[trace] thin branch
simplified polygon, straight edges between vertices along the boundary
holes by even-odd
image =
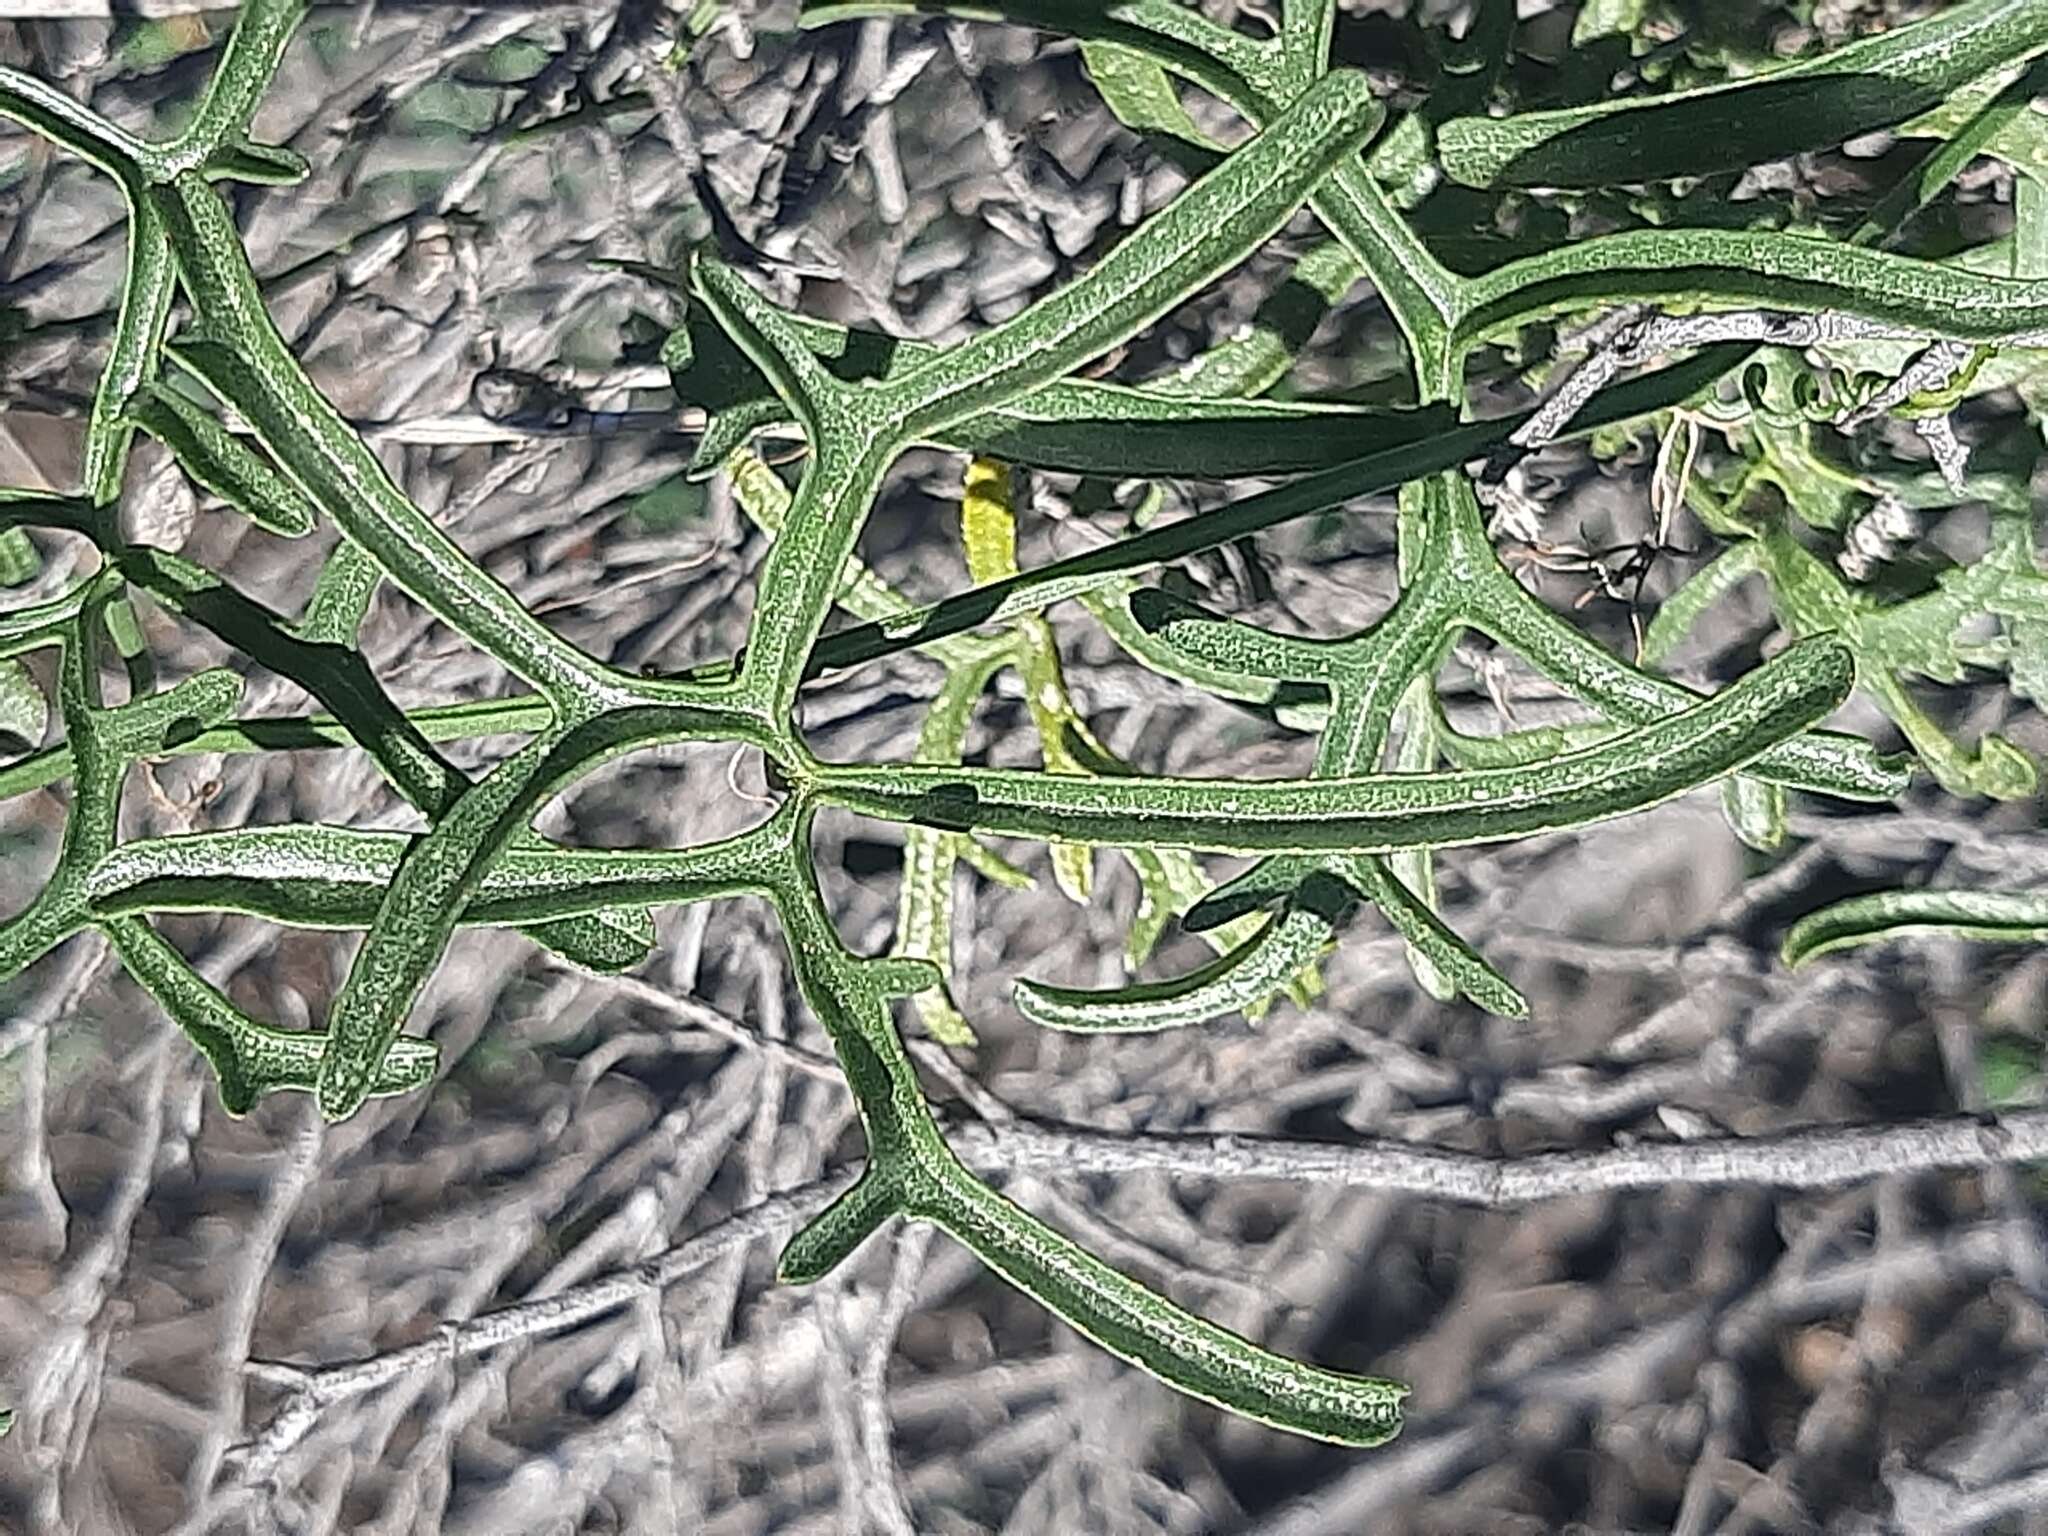
[[[915,1525],[903,1499],[893,1453],[886,1370],[901,1328],[916,1299],[919,1282],[931,1244],[932,1230],[926,1226],[902,1228],[897,1237],[890,1280],[881,1306],[862,1350],[854,1384],[864,1470],[862,1490],[867,1518],[890,1536],[914,1536]]]
[[[284,1363],[251,1360],[246,1369],[256,1378],[287,1389],[287,1399],[259,1435],[232,1455],[239,1482],[260,1484],[273,1474],[279,1462],[305,1437],[328,1406],[366,1394],[409,1375],[439,1368],[510,1343],[566,1330],[629,1304],[645,1293],[657,1292],[764,1237],[781,1235],[823,1209],[851,1180],[824,1179],[772,1197],[641,1263],[610,1272],[557,1295],[521,1303],[463,1322],[444,1324],[430,1340],[374,1356],[314,1369]]]
[[[1662,352],[1735,342],[1802,348],[1847,341],[1921,339],[1925,333],[1834,311],[1805,314],[1764,310],[1674,316],[1658,315],[1632,318],[1609,337],[1595,334],[1593,349],[1564,378],[1556,390],[1526,422],[1512,433],[1509,441],[1526,451],[1541,447],[1560,436],[1583,408],[1623,370],[1641,365]]]
[[[1882,1126],[1809,1129],[1755,1137],[1731,1137],[1508,1157],[1450,1151],[1383,1139],[1344,1145],[1230,1135],[1126,1137],[1082,1130],[971,1126],[954,1131],[963,1158],[982,1171],[1096,1174],[1159,1172],[1206,1179],[1259,1179],[1406,1193],[1496,1209],[1601,1191],[1746,1184],[1806,1189],[1840,1187],[1891,1173],[1993,1167],[2048,1158],[2048,1109],[2004,1115],[1939,1117]]]
[[[221,1368],[212,1421],[186,1474],[186,1490],[192,1501],[203,1501],[224,1456],[243,1423],[246,1380],[238,1367],[247,1358],[262,1295],[286,1228],[317,1172],[326,1129],[308,1098],[296,1108],[300,1122],[281,1167],[271,1177],[264,1205],[243,1247],[242,1256],[227,1295],[217,1357]]]

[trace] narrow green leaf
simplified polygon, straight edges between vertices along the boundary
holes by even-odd
[[[970,20],[1005,22],[1090,41],[1106,42],[1159,61],[1229,101],[1233,83],[1248,71],[1264,73],[1265,51],[1248,39],[1171,0],[989,0],[964,0],[940,5],[931,0],[800,0],[799,24],[808,29],[856,18],[939,12]]]
[[[1441,410],[1443,428],[1454,424],[1455,413],[1438,407],[1420,406],[1412,412],[1386,412],[1380,416],[1387,429],[1383,441],[1369,444],[1363,434],[1374,425],[1369,419],[1355,424],[1360,436],[1352,438],[1353,427],[1328,413],[1343,408],[1260,401],[1255,399],[1283,379],[1327,312],[1359,279],[1365,269],[1341,242],[1322,243],[1302,256],[1256,312],[1248,328],[1210,347],[1169,377],[1150,381],[1144,391],[1182,401],[1175,418],[1190,422],[1189,440],[1213,439],[1215,428],[1230,429],[1235,422],[1223,413],[1234,403],[1270,413],[1273,423],[1263,436],[1273,445],[1299,428],[1283,413],[1307,409],[1318,412],[1300,424],[1322,423],[1326,443],[1344,442],[1351,458],[1393,441],[1401,416],[1432,418]],[[1206,411],[1216,414],[1209,431],[1195,432],[1192,424]],[[1323,468],[1305,453],[1292,463],[1302,470]],[[1243,463],[1252,461],[1250,443]]]
[[[1645,631],[1639,662],[1645,666],[1657,666],[1666,661],[1709,609],[1759,569],[1760,555],[1754,540],[1740,540],[1725,549],[1663,601]]]
[[[1423,942],[1408,941],[1404,949],[1411,971],[1424,991],[1440,1002],[1451,1002],[1459,993],[1458,981],[1438,960],[1442,947],[1434,929],[1443,926],[1417,922],[1419,912],[1434,915],[1438,906],[1433,853],[1427,848],[1403,850],[1382,861],[1387,878],[1378,885],[1383,906],[1398,930],[1405,926],[1422,936]],[[1390,769],[1406,773],[1427,773],[1438,767],[1438,753],[1433,731],[1435,690],[1433,672],[1425,668],[1412,678],[1397,707],[1392,725],[1396,740]],[[1369,867],[1376,861],[1360,860]]]
[[[304,157],[284,146],[244,141],[222,146],[205,166],[208,180],[230,180],[253,185],[290,186],[299,184],[310,174],[311,165]]]
[[[1347,861],[1346,872],[1349,879],[1372,900],[1410,949],[1426,958],[1452,989],[1493,1014],[1514,1019],[1529,1016],[1528,1001],[1515,987],[1441,919],[1434,909],[1377,860],[1356,859]]]
[[[1456,180],[1473,187],[1583,187],[1656,180],[1734,169],[1830,145],[1905,121],[1931,108],[1980,74],[2048,49],[2048,13],[2034,0],[1967,0],[1932,17],[1748,79],[1724,85],[1497,119],[1463,118],[1442,125],[1439,140],[1446,170]],[[1622,29],[1641,0],[1598,0],[1579,14],[1573,40]]]
[[[128,264],[108,355],[97,383],[89,418],[82,474],[84,493],[97,508],[118,502],[133,434],[132,408],[158,374],[176,278],[167,223],[152,197],[131,192]]]
[[[316,515],[310,502],[290,482],[263,463],[217,421],[175,391],[154,383],[132,410],[136,421],[176,453],[183,468],[196,482],[225,500],[260,526],[286,537],[301,537],[315,527]]]
[[[1827,953],[1910,935],[1931,934],[2002,943],[2030,943],[2048,940],[2048,897],[2040,893],[1899,890],[1879,892],[1846,900],[1802,917],[1788,933],[1781,952],[1785,964],[1796,967]]]
[[[1361,145],[1383,114],[1363,75],[1341,69],[1320,78],[1258,135],[1099,260],[1082,279],[1042,300],[1019,318],[993,328],[886,386],[912,436],[924,436],[1049,381],[1129,338],[1178,303],[1183,295],[1234,266],[1285,222],[1329,170]]]
[[[1731,829],[1745,845],[1760,852],[1773,852],[1782,846],[1786,835],[1786,796],[1782,786],[1767,783],[1738,774],[1723,781],[1721,788],[1723,814]]]
[[[1100,40],[1084,40],[1080,47],[1090,79],[1118,119],[1135,132],[1160,134],[1209,151],[1218,147],[1190,117],[1162,68],[1138,51]]]
[[[155,175],[163,179],[210,165],[224,151],[249,150],[244,137],[263,94],[276,73],[285,48],[306,8],[306,0],[252,0],[245,4],[190,123],[171,144],[156,153]],[[255,151],[258,160],[270,163],[285,153],[266,149]]]
[[[1282,682],[1327,683],[1352,674],[1363,664],[1348,642],[1296,639],[1230,620],[1160,589],[1140,589],[1129,594],[1129,611],[1139,626],[1204,669]]]
[[[403,495],[375,454],[305,376],[272,323],[226,208],[210,185],[186,175],[156,194],[155,206],[164,218],[179,275],[202,319],[204,339],[180,344],[178,358],[248,421],[260,442],[309,500],[375,557],[399,585],[457,632],[496,656],[538,688],[564,699],[613,696],[602,669],[548,630]]]
[[[126,841],[98,860],[85,877],[84,889],[97,914],[124,915],[170,911],[233,911],[289,926],[343,930],[369,928],[414,839],[406,834],[292,823]],[[614,910],[625,902],[664,905],[756,892],[759,888],[758,831],[684,851],[510,848],[490,865],[458,919],[465,924],[520,925]]]
[[[1352,1446],[1377,1446],[1393,1438],[1402,1428],[1401,1405],[1410,1389],[1388,1379],[1335,1372],[1282,1357],[1187,1312],[1092,1257],[1033,1216],[986,1187],[963,1182],[938,1190],[922,1213],[969,1247],[986,1265],[1096,1343],[1186,1393],[1231,1411],[1306,1436]]]
[[[56,87],[10,67],[0,65],[0,112],[69,150],[130,188],[141,180],[143,163],[151,157],[151,148],[92,111]]]
[[[1852,656],[1833,641],[1802,641],[1706,703],[1593,748],[1529,768],[1465,771],[1416,779],[1405,774],[1289,781],[1079,779],[995,769],[947,769],[910,765],[882,772],[855,765],[824,765],[815,770],[820,791],[830,802],[861,813],[955,830],[1110,844],[1144,843],[1228,852],[1339,851],[1386,854],[1403,848],[1456,846],[1560,829],[1645,808],[1746,765],[1841,704],[1855,676]]]
[[[1291,356],[1287,338],[1304,334],[1321,312],[1334,274],[1357,272],[1347,253],[1332,245],[1328,255],[1305,258],[1256,319],[1252,335],[1206,353],[1183,375],[1137,387],[1070,378],[1055,379],[1012,401],[931,430],[932,443],[1021,465],[1078,473],[1223,479],[1317,471],[1391,445],[1419,440],[1454,425],[1455,415],[1444,407],[1384,408],[1331,403],[1202,397],[1229,394],[1236,385],[1267,386],[1283,374]],[[749,436],[790,422],[791,414],[757,366],[708,318],[693,313],[686,328],[692,339],[690,363],[672,374],[678,400],[710,412],[713,419],[690,464],[693,477],[711,473]],[[936,348],[785,313],[784,320],[837,379],[896,381],[941,355]]]
[[[1316,959],[1329,942],[1330,923],[1323,917],[1305,910],[1279,916],[1233,949],[1181,977],[1108,989],[1078,989],[1020,978],[1013,995],[1023,1017],[1040,1026],[1074,1033],[1115,1033],[1146,1032],[1197,1025],[1233,1012],[1243,1012],[1262,1006]]]
[[[1808,312],[1833,311],[1961,340],[1989,341],[2048,330],[2048,280],[2019,280],[1974,274],[1956,268],[1813,237],[1767,231],[1690,229],[1623,232],[1597,237],[1504,265],[1473,279],[1462,292],[1456,335],[1467,340],[1550,316],[1630,300],[1669,305],[1720,305]]]

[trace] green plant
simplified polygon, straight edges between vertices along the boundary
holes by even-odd
[[[896,345],[781,312],[708,248],[678,278],[689,312],[665,352],[685,396],[713,411],[695,469],[731,468],[747,509],[774,535],[743,654],[678,678],[643,678],[592,659],[548,630],[409,501],[279,337],[216,181],[290,182],[304,166],[247,130],[301,9],[300,0],[251,0],[188,128],[164,144],[140,141],[35,79],[0,70],[0,107],[115,177],[129,205],[129,265],[77,496],[7,493],[0,532],[40,526],[91,540],[104,567],[69,594],[0,619],[0,657],[57,645],[64,743],[0,770],[7,793],[70,776],[73,802],[55,875],[0,932],[0,978],[91,924],[212,1061],[231,1114],[276,1089],[310,1089],[330,1120],[431,1078],[436,1048],[401,1030],[458,923],[510,923],[579,965],[623,969],[649,950],[652,905],[759,894],[779,915],[803,994],[831,1036],[867,1133],[868,1163],[854,1187],[788,1243],[780,1273],[798,1284],[821,1277],[892,1216],[935,1223],[1073,1326],[1185,1392],[1297,1433],[1370,1446],[1398,1432],[1404,1386],[1289,1361],[1188,1313],[1091,1256],[971,1175],[945,1141],[892,1018],[907,997],[939,1039],[971,1038],[944,991],[947,884],[957,858],[1006,878],[980,835],[1046,839],[1070,893],[1085,898],[1089,847],[1126,849],[1153,903],[1132,936],[1140,956],[1172,911],[1223,949],[1191,976],[1096,993],[1025,983],[1019,1005],[1040,1024],[1082,1032],[1169,1028],[1256,1007],[1298,985],[1358,906],[1375,904],[1410,946],[1423,984],[1506,1013],[1527,1007],[1512,985],[1435,915],[1430,852],[1618,817],[1739,772],[1735,802],[1766,828],[1785,789],[1876,801],[1899,794],[1909,770],[1859,738],[1814,729],[1858,683],[1883,693],[1914,615],[1822,601],[1809,574],[1778,582],[1799,643],[1708,700],[1613,654],[1529,595],[1496,555],[1466,460],[1683,406],[1750,352],[1822,315],[1855,333],[2022,345],[2048,327],[2048,283],[1885,254],[1876,239],[1935,194],[2000,119],[2002,96],[1942,137],[1903,198],[1853,244],[1768,230],[1628,229],[1458,276],[1431,254],[1381,184],[1418,163],[1413,120],[1391,130],[1360,74],[1330,68],[1328,0],[1289,0],[1276,37],[1258,42],[1168,0],[1018,0],[1002,17],[1081,37],[1104,98],[1134,128],[1191,140],[1215,165],[1079,280],[954,349]],[[973,592],[910,609],[851,559],[868,508],[896,456],[926,442],[1013,463],[1139,476],[1297,474],[1290,485],[1052,566],[1019,572],[998,469],[983,463],[968,497]],[[1306,202],[1336,238],[1297,269],[1325,299],[1369,277],[1408,345],[1414,399],[1398,409],[1261,400],[1288,364],[1277,326],[1256,328],[1166,387],[1125,387],[1071,378],[1255,250]],[[1319,759],[1306,779],[1252,783],[1138,776],[1100,749],[1066,695],[1044,607],[1075,596],[1143,663],[1189,684],[1319,724]],[[1230,619],[1136,582],[1142,569],[1397,485],[1403,595],[1360,634],[1307,642]],[[357,745],[430,823],[420,837],[287,825],[118,842],[114,814],[127,768],[165,753]],[[765,755],[782,799],[757,827],[689,850],[594,851],[552,845],[529,822],[546,797],[619,754],[675,740],[741,743]],[[1746,315],[1691,363],[1502,422],[1462,420],[1467,359],[1530,324],[1627,301]],[[116,503],[135,428],[157,435],[200,484],[286,537],[329,522],[342,536],[303,615],[292,621],[187,559],[125,539]],[[148,913],[220,910],[366,933],[323,1032],[286,1032],[252,1021],[159,938]],[[792,721],[806,679],[914,645],[947,669],[914,763],[820,762]],[[353,644],[369,595],[385,579],[532,686],[522,699],[399,711]],[[910,868],[896,953],[862,959],[840,941],[819,892],[809,830],[822,807],[908,824]],[[1450,642],[1470,628],[1515,651],[1597,713],[1586,726],[1471,738],[1443,721],[1431,683]],[[2012,70],[2048,43],[2040,7],[1976,4],[1859,52],[1852,78],[1953,85],[1914,61],[1938,55],[1960,76]],[[239,680],[218,670],[160,689],[128,603],[140,591],[307,689],[327,714],[296,721],[235,721]],[[962,767],[964,722],[991,674],[1007,664],[1027,678],[1045,771]],[[1661,135],[1573,137],[1606,158],[1577,168],[1599,182],[1669,175]],[[1259,129],[1222,155],[1179,104],[1168,71],[1209,90]],[[754,432],[793,420],[810,452],[793,494],[745,452]],[[1448,124],[1446,149],[1560,142],[1555,123]],[[527,739],[473,782],[434,743],[495,732]],[[18,668],[0,689],[10,732],[39,740],[42,705]],[[1195,852],[1261,855],[1250,871],[1209,892]],[[130,699],[104,703],[98,662],[110,644],[127,666]],[[1513,28],[1475,31],[1481,88]],[[187,391],[197,384],[247,425],[253,447]],[[2000,594],[2040,579],[2013,545]],[[1874,127],[1865,92],[1829,122]],[[884,7],[809,4],[811,24]],[[820,639],[835,601],[864,621]]]

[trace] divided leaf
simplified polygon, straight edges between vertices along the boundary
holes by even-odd
[[[0,585],[33,578],[32,524],[91,540],[105,566],[68,595],[0,616],[0,735],[39,744],[49,708],[14,655],[58,643],[65,744],[7,768],[8,791],[73,777],[63,848],[45,889],[0,928],[0,979],[92,924],[212,1063],[231,1115],[273,1090],[311,1091],[330,1120],[431,1080],[437,1048],[403,1031],[457,926],[512,923],[582,965],[624,967],[648,953],[652,905],[755,894],[774,906],[804,995],[830,1035],[868,1136],[862,1180],[788,1246],[785,1277],[816,1279],[889,1219],[932,1221],[1075,1328],[1185,1393],[1300,1434],[1371,1446],[1399,1431],[1404,1386],[1282,1359],[1117,1273],[976,1179],[949,1147],[892,1019],[907,998],[941,1042],[974,1042],[949,988],[955,865],[1022,883],[982,835],[1047,840],[1062,890],[1089,899],[1096,845],[1122,850],[1140,885],[1126,954],[1141,964],[1175,915],[1220,951],[1191,974],[1099,992],[1022,982],[1018,1006],[1046,1026],[1090,1033],[1178,1027],[1316,990],[1316,963],[1361,902],[1382,910],[1430,991],[1518,1015],[1525,999],[1434,911],[1435,850],[1570,829],[1720,782],[1738,833],[1763,849],[1783,842],[1786,788],[1875,801],[1898,794],[1908,772],[1861,739],[1812,729],[1860,684],[1956,792],[2031,794],[2035,766],[1997,733],[1968,755],[1933,725],[1906,687],[2000,665],[2025,697],[2048,689],[2048,579],[2034,561],[2023,475],[1968,473],[1944,414],[1964,397],[2035,378],[2014,360],[2048,335],[2048,164],[2025,108],[2048,37],[2039,0],[1979,0],[1816,59],[1706,90],[1444,125],[1443,161],[1467,185],[1603,185],[1732,167],[1904,121],[1946,136],[1848,244],[1770,229],[1631,228],[1454,276],[1400,212],[1431,208],[1430,117],[1412,113],[1372,143],[1386,111],[1361,73],[1327,69],[1331,6],[1290,0],[1264,42],[1170,0],[1007,0],[1005,16],[1081,38],[1088,71],[1123,120],[1207,169],[1073,281],[950,349],[901,343],[784,313],[709,248],[688,259],[686,317],[660,355],[709,422],[690,473],[729,470],[739,503],[770,538],[744,652],[680,678],[644,678],[595,660],[549,628],[415,505],[290,353],[215,182],[294,180],[304,162],[248,134],[301,8],[294,0],[250,0],[187,129],[144,143],[49,85],[0,67],[0,110],[115,177],[129,208],[128,274],[90,414],[81,495],[0,494]],[[1531,417],[1464,421],[1464,365],[1489,335],[1631,300],[1674,308],[1824,315],[1855,334],[1982,344],[1950,373],[1851,383],[1849,404],[1913,417],[1949,481],[1995,506],[1991,548],[1902,600],[1846,583],[1779,518],[1701,495],[1701,517],[1733,546],[1664,606],[1632,666],[1528,594],[1497,557],[1464,464],[1514,445]],[[1133,573],[1397,486],[1400,597],[1377,625],[1337,640],[1282,635],[1134,587]],[[1071,699],[1047,605],[1073,595],[1154,672],[1322,733],[1314,772],[1289,781],[1141,776],[1103,749]],[[129,767],[169,752],[358,745],[429,823],[417,838],[297,825],[119,842],[117,807]],[[686,740],[759,749],[781,803],[746,834],[685,851],[560,849],[530,824],[546,796],[621,753]],[[138,422],[200,483],[281,535],[329,522],[343,536],[298,624],[176,554],[126,543],[113,510]],[[366,935],[322,1031],[282,1031],[243,1016],[148,926],[151,911],[231,911]],[[1034,571],[1019,570],[1010,463],[1118,477],[1303,478]],[[863,524],[895,457],[919,442],[972,453],[961,524],[975,590],[917,610],[854,558]],[[1075,377],[1255,252],[1306,204],[1327,227],[1239,337],[1138,388]],[[806,680],[912,647],[944,669],[912,763],[820,763],[795,722]],[[356,649],[361,615],[384,578],[536,691],[528,698],[398,710]],[[1267,400],[1326,311],[1363,275],[1404,339],[1416,407]],[[848,950],[819,895],[810,826],[826,806],[906,826],[897,945],[878,960]],[[1776,479],[1807,527],[1854,537],[1865,478],[1830,469],[1789,354],[1764,363],[1741,481]],[[1446,645],[1470,627],[1514,650],[1599,718],[1485,738],[1452,731],[1433,682]],[[2032,896],[1888,893],[1813,915],[1787,940],[1789,961],[1910,927],[2038,939],[2048,926]],[[1760,573],[1798,643],[1707,700],[1652,672],[1709,604]],[[2020,170],[2016,237],[1962,260],[1918,261],[1873,247],[1986,149]],[[236,721],[241,679],[220,669],[159,690],[136,590],[310,692],[326,716]],[[1684,406],[1752,348],[1741,340],[1582,403],[1575,432]],[[1020,676],[1042,771],[964,766],[974,705],[1004,667]],[[1484,111],[1513,42],[1513,8],[1493,5],[1446,64],[1445,102]],[[507,730],[527,739],[475,783],[439,757],[435,741]],[[1244,115],[1254,135],[1227,153],[1189,115],[1174,79],[1190,81]],[[172,356],[225,407],[216,417],[159,376],[176,292],[190,305]],[[746,442],[795,423],[808,452],[794,492]],[[1576,13],[1579,42],[1637,30],[1635,0],[1596,0]],[[1214,892],[1194,850],[1267,855]],[[129,667],[130,703],[103,704],[98,663],[109,644]],[[895,6],[807,3],[806,25]],[[1949,93],[1968,100],[1951,125],[1927,128]],[[862,622],[824,637],[835,603]]]

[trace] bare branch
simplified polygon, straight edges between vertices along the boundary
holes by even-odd
[[[1623,370],[1641,365],[1660,353],[1732,342],[1765,344],[1801,348],[1847,341],[1919,339],[1923,333],[1834,311],[1809,314],[1759,310],[1675,316],[1655,315],[1629,321],[1610,338],[1596,338],[1594,348],[1581,364],[1571,370],[1548,400],[1510,437],[1513,444],[1526,450],[1543,446],[1558,437],[1585,406]]]
[[[1597,1151],[1494,1157],[1377,1139],[1350,1146],[1229,1135],[1124,1137],[1080,1130],[966,1127],[954,1132],[969,1163],[990,1172],[1110,1174],[1147,1171],[1210,1179],[1270,1179],[1303,1184],[1394,1191],[1494,1208],[1604,1191],[1752,1183],[1803,1189],[1838,1187],[1893,1173],[1997,1166],[2048,1158],[2048,1110],[2030,1110],[2006,1115],[1931,1118],[1894,1125],[1800,1130],[1772,1136],[1707,1138],[1667,1144],[1642,1144]]]
[[[782,1235],[823,1208],[851,1180],[831,1178],[776,1195],[639,1264],[611,1272],[557,1295],[521,1303],[460,1323],[444,1324],[431,1340],[364,1359],[311,1369],[280,1362],[250,1360],[247,1369],[254,1378],[288,1389],[288,1398],[254,1441],[236,1449],[232,1459],[241,1483],[263,1483],[331,1405],[372,1392],[401,1378],[487,1352],[502,1345],[565,1330],[632,1303],[643,1294],[660,1291],[765,1237]]]

